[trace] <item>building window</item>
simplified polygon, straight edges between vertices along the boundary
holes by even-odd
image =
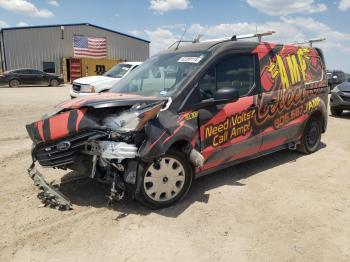
[[[55,73],[55,63],[53,62],[43,62],[43,71],[47,73]]]

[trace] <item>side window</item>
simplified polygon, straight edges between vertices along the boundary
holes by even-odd
[[[202,100],[213,98],[214,94],[215,93],[217,89],[216,82],[216,68],[213,68],[207,72],[202,78],[199,82],[199,86]]]
[[[14,71],[15,74],[31,74],[30,70],[22,69]]]
[[[216,69],[217,73],[217,89],[228,87],[236,88],[241,96],[247,95],[248,93],[254,85],[255,81],[255,77],[254,72],[255,71],[254,64],[254,56],[236,56],[228,59],[219,64]]]
[[[43,73],[41,71],[32,69],[31,71],[30,69],[30,73],[36,75],[40,75]]]
[[[228,58],[219,63],[213,68],[206,73],[199,82],[199,86],[201,94],[202,100],[205,99],[212,98],[216,90],[223,88],[236,88],[238,91],[240,96],[244,96],[248,94],[251,89],[255,86],[255,61],[254,56],[248,55],[236,55]]]

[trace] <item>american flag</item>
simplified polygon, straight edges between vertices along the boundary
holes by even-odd
[[[101,58],[105,58],[107,55],[107,47],[106,38],[100,38],[74,35],[73,40],[74,57],[80,57]]]

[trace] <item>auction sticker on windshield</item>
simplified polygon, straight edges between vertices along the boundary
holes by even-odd
[[[189,63],[199,63],[202,59],[204,57],[182,57],[176,62]]]

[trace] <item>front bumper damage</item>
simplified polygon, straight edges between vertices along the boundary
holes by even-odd
[[[29,177],[33,180],[35,186],[39,188],[42,191],[38,194],[38,198],[47,206],[58,208],[60,210],[68,210],[72,209],[72,205],[70,201],[60,192],[56,189],[55,189],[53,185],[47,183],[41,174],[35,167],[35,162],[33,162],[28,169],[28,173]]]
[[[91,156],[92,163],[90,173],[81,176],[87,178],[97,179],[98,181],[110,183],[111,185],[110,195],[108,197],[108,203],[110,204],[123,198],[125,189],[125,183],[132,184],[136,184],[136,170],[138,163],[137,157],[138,155],[138,149],[135,145],[122,142],[109,141],[105,140],[99,141],[94,141],[86,142],[81,151],[84,155]],[[39,171],[35,167],[37,157],[33,157],[33,161],[28,170],[28,175],[33,181],[35,186],[41,190],[37,197],[43,202],[45,206],[56,208],[60,210],[68,210],[72,209],[72,202],[51,184],[47,182]],[[106,173],[109,174],[109,180],[102,181],[98,174],[97,169],[97,165],[106,167]],[[50,157],[57,158],[54,154]],[[129,160],[126,162],[122,163],[123,160]],[[55,166],[58,168],[62,168],[62,166]]]
[[[43,177],[34,167],[37,161],[41,166],[73,171],[74,172],[111,186],[109,201],[121,200],[126,190],[133,197],[137,194],[138,185],[138,167],[147,161],[139,151],[147,137],[145,131],[149,121],[155,118],[163,107],[165,100],[159,100],[154,98],[130,99],[123,97],[122,102],[119,95],[110,95],[105,94],[98,97],[94,96],[88,100],[92,104],[87,104],[81,100],[67,102],[60,106],[61,110],[42,119],[26,126],[29,135],[34,144],[32,148],[32,156],[33,162],[28,171],[35,185],[41,189],[40,197],[46,205],[55,206],[61,209],[70,209],[72,205],[69,200],[50,184],[45,181]]]

